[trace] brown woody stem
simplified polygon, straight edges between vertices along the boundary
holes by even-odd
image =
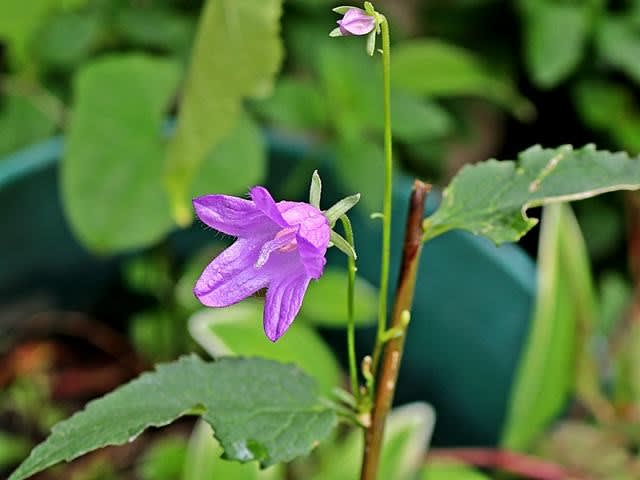
[[[387,340],[384,347],[375,385],[375,396],[370,426],[365,430],[365,447],[361,475],[361,480],[376,480],[384,433],[385,421],[392,404],[405,341],[408,317],[412,304],[417,272],[422,246],[423,230],[422,225],[424,214],[424,204],[431,186],[420,181],[415,180],[409,204],[409,211],[406,226],[402,261],[390,327],[401,333]]]

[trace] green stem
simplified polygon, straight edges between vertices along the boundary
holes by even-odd
[[[384,141],[385,163],[385,181],[383,215],[383,224],[379,299],[377,336],[373,354],[372,371],[375,377],[383,344],[387,321],[387,303],[391,240],[392,181],[392,142],[391,119],[391,94],[390,35],[388,22],[385,17],[381,24],[383,67],[384,113]]]
[[[355,343],[355,316],[354,309],[356,272],[355,259],[349,256],[348,259],[348,300],[347,309],[348,313],[347,336],[349,364],[349,370],[352,394],[356,399],[356,403],[359,396],[356,358]],[[346,239],[355,252],[355,247],[353,231],[351,223],[346,214],[340,217],[345,233]]]

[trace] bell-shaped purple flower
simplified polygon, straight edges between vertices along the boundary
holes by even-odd
[[[237,237],[236,241],[209,264],[199,278],[194,288],[194,294],[202,304],[212,307],[225,307],[236,303],[266,287],[267,291],[264,309],[263,324],[266,335],[271,341],[276,341],[285,333],[299,311],[310,280],[321,277],[326,262],[325,255],[329,244],[331,232],[328,220],[319,209],[307,203],[283,201],[276,203],[265,188],[256,185],[250,192],[251,200],[223,195],[207,195],[193,199],[193,203],[197,216],[207,225],[223,233]]]
[[[354,7],[352,7],[347,10],[342,19],[338,20],[337,22],[339,26],[340,33],[344,36],[355,35],[366,35],[375,30],[376,24],[375,18],[364,10]]]

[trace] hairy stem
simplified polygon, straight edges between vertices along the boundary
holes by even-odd
[[[356,272],[355,259],[349,255],[348,260],[348,287],[347,294],[348,298],[347,309],[348,314],[347,335],[347,340],[349,364],[349,371],[352,394],[357,400],[359,397],[358,380],[356,359],[355,342],[355,321],[354,308],[355,286]],[[340,217],[345,233],[346,239],[355,252],[355,247],[353,231],[350,220],[345,214]]]
[[[404,242],[402,261],[392,316],[391,327],[397,330],[399,334],[388,340],[384,345],[379,372],[376,383],[374,404],[372,412],[370,427],[365,431],[365,448],[361,474],[361,480],[376,480],[384,433],[385,421],[391,407],[393,399],[402,356],[410,312],[412,304],[418,266],[422,248],[424,205],[428,193],[431,187],[417,179],[414,184],[410,200]]]
[[[376,374],[382,348],[384,342],[383,339],[387,324],[387,307],[388,285],[391,242],[392,187],[392,142],[391,119],[391,93],[390,38],[388,22],[385,18],[381,25],[383,68],[384,114],[384,141],[385,163],[385,176],[382,243],[379,299],[377,336],[373,354],[372,370],[374,375]]]

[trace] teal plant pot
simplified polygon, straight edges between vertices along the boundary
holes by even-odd
[[[422,257],[411,324],[398,387],[397,402],[424,400],[434,405],[438,417],[435,440],[439,444],[477,445],[496,443],[504,419],[510,387],[528,326],[535,289],[535,270],[533,261],[516,244],[497,248],[484,239],[454,230],[427,244]],[[0,263],[0,302],[4,304],[25,298],[34,292],[45,292],[57,307],[84,308],[101,295],[106,285],[114,280],[121,258],[99,258],[86,251],[74,238],[65,220],[58,190],[57,165],[62,152],[62,139],[55,138],[0,160],[0,249],[3,259]],[[359,254],[359,273],[376,285],[379,273],[380,223],[356,214],[353,219]],[[309,158],[307,145],[268,134],[271,163],[268,184],[278,194],[278,183],[296,162]],[[392,285],[397,274],[411,178],[398,177],[395,186],[393,228]],[[172,234],[172,241],[186,255],[211,239],[210,233],[196,227]],[[323,175],[327,202],[342,195],[328,168],[328,175]],[[373,330],[361,332],[359,346],[373,339]],[[343,341],[342,334],[328,332],[339,351]],[[437,202],[437,194],[432,194],[427,208],[433,209]],[[317,159],[326,166],[332,163],[326,159]],[[344,261],[336,257],[329,261]]]

